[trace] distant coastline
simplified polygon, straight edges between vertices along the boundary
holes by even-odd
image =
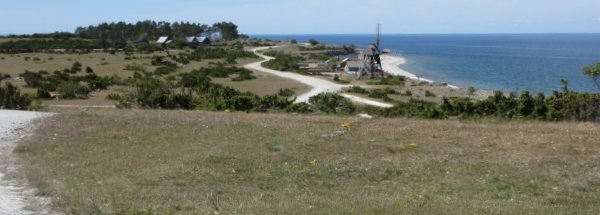
[[[505,92],[517,92],[528,91],[532,93],[544,93],[548,95],[561,90],[560,80],[562,76],[569,81],[569,89],[584,92],[593,92],[597,91],[592,81],[581,73],[582,67],[594,64],[600,60],[600,33],[582,33],[578,34],[560,33],[552,34],[382,34],[382,48],[400,52],[405,61],[401,69],[417,77],[424,79],[445,82],[452,85],[463,87],[474,87],[478,89],[493,91],[498,90]],[[345,34],[339,35],[254,35],[259,38],[286,41],[294,39],[299,42],[315,39],[324,44],[347,45],[355,44],[360,49],[374,42],[374,35],[370,34],[353,35]]]

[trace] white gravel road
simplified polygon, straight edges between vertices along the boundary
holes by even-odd
[[[30,206],[31,201],[35,198],[30,190],[28,190],[19,183],[11,179],[6,178],[5,175],[10,171],[16,171],[10,160],[9,155],[15,147],[15,141],[24,136],[25,134],[21,131],[25,128],[35,119],[50,115],[45,113],[20,111],[0,110],[0,214],[12,214],[16,215],[25,214],[36,214],[45,213],[33,208],[29,208],[29,210],[25,210],[24,207]]]
[[[263,72],[275,75],[280,77],[294,80],[311,87],[310,91],[299,96],[297,98],[296,102],[308,102],[309,98],[324,92],[339,92],[345,87],[350,87],[347,85],[342,85],[338,84],[325,80],[313,77],[302,75],[296,73],[279,71],[266,68],[261,65],[264,62],[274,59],[273,57],[268,56],[258,53],[259,51],[271,48],[269,46],[250,49],[256,54],[265,60],[259,62],[248,64],[244,66],[247,69]],[[354,102],[359,103],[380,107],[388,108],[393,106],[390,104],[384,103],[372,100],[351,95],[342,93],[341,95],[349,99]]]

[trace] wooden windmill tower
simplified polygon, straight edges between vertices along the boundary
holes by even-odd
[[[384,77],[384,72],[381,63],[380,54],[381,56],[380,44],[381,24],[377,24],[377,36],[375,44],[368,45],[366,49],[362,52],[360,56],[362,63],[362,67],[359,73],[359,78],[364,74],[370,75],[371,78],[378,77]]]

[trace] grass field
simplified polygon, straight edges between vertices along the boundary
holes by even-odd
[[[137,110],[112,110],[56,109],[60,114],[41,122],[34,135],[23,141],[14,151],[22,163],[21,170],[30,183],[38,188],[38,195],[52,197],[54,206],[69,214],[118,213],[199,214],[440,214],[598,214],[600,210],[600,143],[596,140],[600,133],[600,125],[583,123],[553,123],[526,121],[433,121],[406,119],[388,119],[358,120],[353,117],[306,115],[262,114]]]
[[[135,72],[124,70],[126,65],[133,64],[144,65],[148,71],[152,71],[157,67],[151,65],[151,59],[153,55],[162,56],[166,56],[166,52],[158,52],[154,54],[135,54],[131,60],[126,60],[124,53],[118,53],[114,55],[107,53],[71,54],[25,53],[21,54],[0,54],[0,67],[0,73],[17,77],[27,70],[35,72],[42,70],[51,72],[71,67],[76,62],[80,62],[84,68],[90,66],[99,76],[109,76],[116,75],[123,78],[128,78]],[[255,72],[257,79],[240,82],[234,82],[229,78],[214,78],[215,82],[243,91],[248,91],[260,95],[264,95],[277,93],[280,89],[287,88],[294,89],[298,95],[309,90],[308,86],[299,83],[294,81],[263,73]],[[89,99],[83,100],[78,99],[74,100],[59,100],[45,101],[44,104],[55,105],[107,105],[114,104],[114,101],[106,100],[106,94],[118,92],[113,87],[112,89],[98,92],[91,93]],[[187,72],[204,67],[208,67],[212,63],[225,61],[222,59],[193,61],[186,65],[182,65],[177,72]],[[11,82],[20,88],[24,93],[36,94],[36,89],[27,88],[24,81],[18,81],[14,80],[9,82]],[[260,60],[253,58],[242,58],[237,60],[237,67]],[[171,53],[177,53],[179,50],[171,50]]]

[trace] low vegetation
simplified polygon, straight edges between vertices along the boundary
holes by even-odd
[[[169,111],[143,110],[81,110],[73,109],[43,120],[32,136],[19,145],[14,151],[21,161],[20,170],[37,190],[36,195],[52,199],[52,206],[67,214],[291,214],[395,214],[400,211],[411,214],[595,214],[600,208],[600,177],[597,173],[600,149],[597,143],[600,126],[588,123],[553,123],[530,121],[481,121],[393,119],[358,120],[353,117]]]

